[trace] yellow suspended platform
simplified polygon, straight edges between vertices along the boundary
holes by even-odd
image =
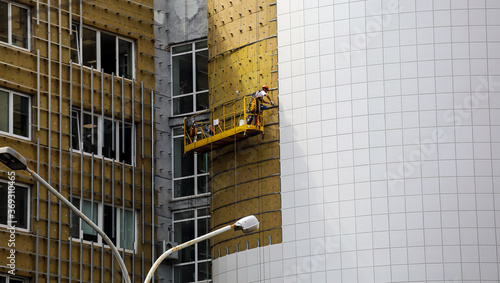
[[[184,153],[192,152],[205,153],[218,148],[222,147],[239,140],[262,133],[264,131],[262,110],[260,110],[260,105],[256,105],[252,110],[258,109],[252,113],[249,110],[252,100],[252,96],[245,96],[225,103],[212,109],[210,113],[210,121],[206,122],[195,122],[195,115],[184,119]]]

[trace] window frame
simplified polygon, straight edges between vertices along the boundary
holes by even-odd
[[[25,50],[31,50],[31,25],[32,27],[31,19],[32,19],[30,6],[25,5],[21,3],[15,2],[17,1],[4,0],[0,0],[0,2],[8,3],[7,4],[7,14],[9,19],[12,19],[12,5],[16,6],[23,9],[26,9],[27,13],[26,21],[27,25],[27,32],[26,36],[27,40],[27,47],[22,47],[13,44],[12,31],[12,20],[8,20],[7,23],[7,42],[1,41],[0,42],[0,43],[7,44],[16,48],[19,48]]]
[[[122,157],[120,149],[123,141],[121,138],[122,133],[120,126],[122,123],[122,119],[109,117],[94,113],[93,117],[97,119],[97,153],[94,153],[94,157],[101,158],[108,161],[113,161],[131,166],[136,166],[136,135],[137,135],[135,123],[132,123],[125,121],[124,124],[131,127],[131,158],[130,163],[121,160]],[[71,110],[71,124],[76,117],[72,114],[77,113],[76,120],[77,118],[77,128],[76,130],[72,128],[71,137],[73,140],[73,131],[77,131],[76,136],[78,140],[78,149],[75,148],[75,145],[71,139],[70,145],[70,148],[73,152],[86,155],[91,157],[92,152],[85,151],[84,148],[83,129],[84,125],[82,119],[82,113],[88,115],[92,118],[92,113],[87,111],[81,112],[81,109],[73,108]],[[114,132],[115,156],[114,158],[105,156],[103,152],[104,142],[104,131],[105,119],[110,121],[115,124],[113,128]]]
[[[32,135],[31,131],[32,125],[32,100],[31,96],[17,92],[2,88],[0,88],[0,91],[7,92],[9,96],[9,106],[8,104],[9,112],[9,128],[8,132],[0,130],[0,134],[2,134],[22,139],[31,141]],[[13,104],[14,99],[14,95],[27,98],[29,106],[28,107],[28,127],[27,125],[28,137],[25,136],[14,134],[14,102]]]
[[[122,212],[123,208],[122,206],[116,206],[98,201],[94,201],[93,204],[97,206],[97,223],[93,222],[104,231],[104,207],[107,206],[114,208],[116,221],[113,221],[115,226],[114,225],[115,232],[114,243],[117,248],[129,253],[135,253],[138,247],[139,232],[138,213],[136,209],[125,208],[126,211],[133,212],[133,220],[134,234],[133,249],[125,248],[121,247],[122,241],[120,234]],[[72,225],[78,225],[79,234],[77,238],[70,235],[71,239],[75,242],[82,242],[86,244],[94,244],[94,246],[100,246],[104,245],[105,248],[109,248],[109,246],[96,231],[98,241],[88,240],[84,239],[84,230],[82,225],[90,226],[78,217],[77,223],[72,223]],[[82,199],[76,196],[72,198],[72,204],[77,199],[79,207],[83,214],[82,205],[84,201],[92,203],[92,201],[85,198]],[[107,236],[113,241],[112,234]],[[70,217],[74,216],[72,211]],[[92,220],[90,216],[86,215],[90,219]]]
[[[209,176],[209,169],[207,164],[207,172],[203,173],[198,173],[198,153],[192,153],[193,159],[193,175],[189,175],[177,177],[175,177],[175,168],[176,170],[175,161],[176,161],[175,154],[176,153],[175,148],[175,139],[184,139],[183,133],[176,135],[175,130],[181,129],[184,127],[178,127],[173,129],[172,130],[172,185],[173,191],[172,198],[175,200],[179,200],[191,198],[196,197],[203,197],[211,195],[208,179],[206,184],[207,188],[207,192],[203,193],[198,193],[198,183],[197,181],[199,177]],[[178,181],[190,179],[190,178],[194,178],[194,185],[193,189],[195,194],[177,197],[176,198],[175,190],[176,190],[175,186],[175,182]],[[208,153],[205,153],[206,157],[208,160],[209,156]],[[182,142],[183,147],[185,142]]]
[[[87,66],[83,64],[83,28],[96,32],[96,66],[93,68],[99,72],[104,71],[102,68],[101,41],[101,33],[115,37],[115,57],[116,61],[115,66],[115,71],[111,73],[103,72],[106,74],[111,75],[113,74],[118,77],[122,77],[127,80],[135,80],[136,76],[136,44],[134,40],[129,38],[124,37],[110,32],[100,30],[90,26],[85,25],[81,25],[77,23],[72,23],[71,30],[77,33],[75,37],[76,41],[76,50],[77,54],[78,62],[71,62],[87,69],[92,69],[92,67]],[[120,70],[119,57],[119,40],[125,41],[131,44],[131,57],[130,61],[131,65],[131,70],[130,79],[122,74],[119,74]],[[73,29],[74,26],[77,29]],[[70,58],[73,56],[71,54]]]
[[[208,46],[201,48],[196,49],[196,44],[202,42],[208,43],[207,38],[190,42],[186,42],[181,44],[177,44],[170,47],[171,52],[170,59],[170,65],[172,66],[171,77],[171,92],[172,96],[171,111],[173,117],[189,115],[200,112],[205,111],[210,108],[208,104],[206,109],[196,110],[197,102],[197,96],[201,94],[206,94],[208,101],[209,89],[198,91],[197,88],[197,81],[196,56],[198,52],[207,51],[208,53]],[[175,95],[174,89],[175,85],[174,80],[174,57],[182,56],[191,54],[192,66],[192,81],[193,83],[192,90],[190,93]],[[175,104],[174,99],[185,98],[186,97],[192,97],[192,110],[194,111],[184,113],[174,114]],[[177,53],[173,55],[173,48],[179,47],[191,44],[191,50]],[[207,61],[207,68],[208,66],[208,59]]]
[[[204,232],[199,230],[198,221],[202,219],[210,219],[210,208],[211,207],[207,206],[193,208],[181,210],[172,212],[172,224],[174,228],[176,223],[179,223],[192,221],[194,224],[194,239],[210,232],[210,228],[208,225],[208,231]],[[207,259],[198,259],[199,251],[198,247],[199,243],[194,244],[195,257],[195,261],[188,261],[179,263],[175,262],[173,265],[172,282],[175,282],[175,277],[176,275],[175,268],[193,264],[195,265],[195,281],[191,282],[206,283],[211,282],[211,278],[204,280],[198,280],[199,270],[197,265],[204,263],[209,263],[211,267],[212,262],[211,255],[207,255]],[[177,213],[189,212],[190,211],[194,211],[194,217],[186,218],[179,220],[174,219]],[[199,211],[205,209],[209,212],[205,215],[199,216]],[[210,244],[207,245],[210,247]]]
[[[26,189],[27,191],[27,195],[26,216],[27,217],[26,222],[26,228],[21,228],[16,225],[16,230],[22,231],[25,232],[30,232],[31,224],[31,203],[32,205],[31,198],[31,187],[28,185],[22,183],[16,182],[15,182],[14,186],[15,186],[17,190],[17,187],[22,187]],[[0,223],[0,227],[5,229],[9,228],[9,225],[7,224]],[[9,181],[4,179],[0,179],[0,182],[8,185]]]
[[[9,280],[14,279],[20,281],[22,281],[24,283],[29,283],[30,281],[30,279],[25,277],[17,276],[18,275],[13,276],[8,274],[0,274],[0,278],[5,278],[5,282],[8,283],[12,282]]]

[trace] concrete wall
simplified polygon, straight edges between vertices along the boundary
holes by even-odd
[[[171,128],[183,125],[183,118],[172,118],[171,93],[171,60],[170,45],[206,38],[207,34],[207,25],[206,0],[177,0],[171,1],[155,0],[155,40],[155,54],[157,58],[155,62],[156,82],[156,102],[157,108],[156,113],[158,136],[156,149],[157,157],[156,186],[159,191],[158,198],[159,207],[156,209],[158,213],[158,240],[173,241],[172,211],[202,206],[206,206],[210,203],[208,198],[201,198],[172,202],[172,143]],[[157,271],[159,282],[169,282],[173,279],[171,262],[164,262]]]
[[[280,106],[280,130],[283,243],[223,257],[213,262],[214,282],[498,282],[498,225],[500,177],[500,138],[499,53],[500,7],[497,1],[309,1],[278,0],[278,39]]]

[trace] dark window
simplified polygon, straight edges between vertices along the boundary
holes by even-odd
[[[203,281],[211,279],[211,265],[210,240],[206,240],[179,251],[179,258],[174,265],[174,277],[176,283],[182,283]],[[210,216],[208,207],[198,209],[179,212],[174,212],[174,238],[177,243],[182,243],[203,235],[209,233],[210,229]]]
[[[112,242],[116,245],[116,238],[117,238],[115,226],[116,226],[116,212],[117,211],[113,210],[112,206],[106,205],[104,205],[104,225],[103,230],[105,234],[109,237]]]
[[[10,134],[27,138],[30,138],[31,101],[30,97],[9,91],[0,89],[0,131]]]
[[[174,148],[173,156],[174,179],[173,183],[174,189],[174,198],[184,197],[189,196],[209,193],[208,178],[209,173],[208,170],[208,162],[209,154],[184,154],[183,130],[178,128],[174,130],[173,146]]]
[[[113,73],[117,74],[116,69],[116,37],[112,35],[101,32],[101,40],[100,45],[101,57],[100,55],[101,61],[101,68],[104,72],[109,74]]]
[[[134,46],[132,41],[115,36],[115,35],[92,29],[87,27],[83,27],[81,37],[79,35],[79,26],[73,23],[71,41],[71,57],[73,62],[79,63],[83,55],[83,65],[97,69],[98,71],[102,70],[106,73],[124,77],[130,79],[134,76]],[[80,52],[79,43],[81,40],[81,53]]]
[[[90,29],[84,28],[83,29],[82,49],[83,57],[83,64],[88,67],[98,68],[97,61],[97,50],[96,31]]]
[[[30,201],[29,188],[15,184],[13,188],[12,185],[10,192],[14,194],[16,198],[10,200],[15,200],[13,214],[15,219],[9,219],[9,210],[13,208],[9,206],[9,184],[5,181],[0,181],[0,224],[8,226],[11,224],[15,225],[16,228],[28,229],[29,221],[29,207]],[[10,220],[16,221],[11,223]]]
[[[177,115],[195,112],[204,110],[209,108],[208,93],[208,51],[206,41],[200,41],[172,47],[172,92],[174,97],[173,102],[173,114]]]
[[[135,130],[133,125],[128,123],[122,123],[120,119],[114,121],[108,118],[104,118],[100,115],[92,114],[85,112],[83,114],[83,125],[80,121],[81,114],[80,110],[72,110],[72,141],[71,148],[88,153],[93,153],[97,157],[104,157],[116,160],[127,164],[131,164],[135,161],[134,157],[135,153]]]
[[[29,49],[29,37],[30,19],[28,7],[9,1],[0,0],[0,41],[4,42],[20,47],[24,48]]]

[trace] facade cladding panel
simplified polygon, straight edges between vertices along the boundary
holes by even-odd
[[[283,243],[227,255],[213,261],[214,282],[495,282],[499,282],[498,253],[498,216],[500,180],[500,75],[499,62],[500,6],[497,1],[374,1],[297,1],[277,0],[279,75],[282,226]]]

